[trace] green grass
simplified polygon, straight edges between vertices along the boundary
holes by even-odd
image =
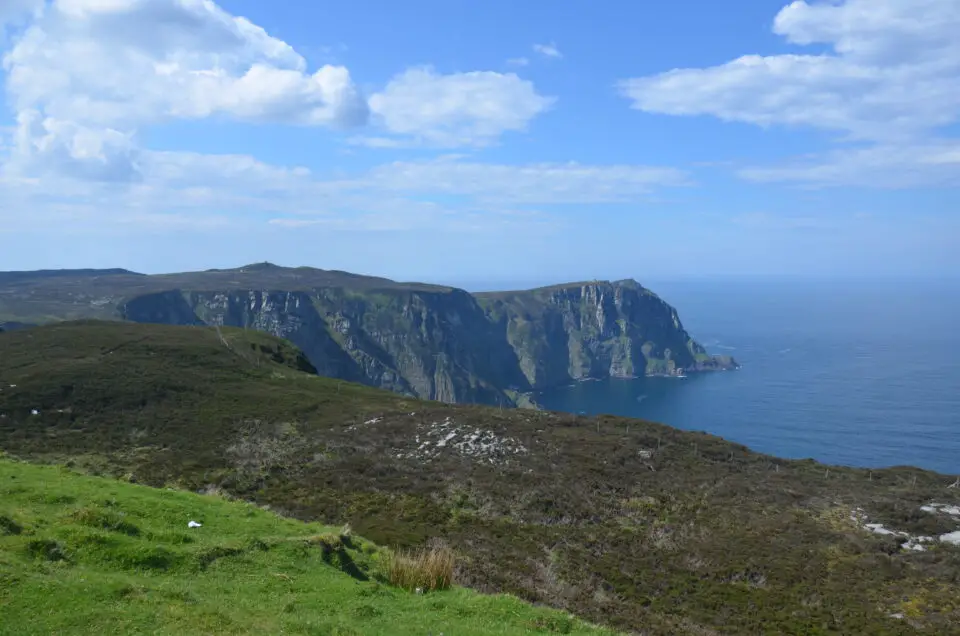
[[[66,324],[0,334],[0,448],[20,458],[55,463],[151,485],[205,491],[214,488],[303,520],[351,525],[360,536],[393,549],[414,550],[442,540],[457,552],[457,583],[481,592],[504,592],[622,630],[650,634],[960,634],[960,550],[942,545],[923,553],[907,553],[888,538],[867,533],[850,523],[850,511],[861,507],[872,520],[914,534],[937,535],[960,529],[956,521],[919,510],[927,502],[960,503],[955,477],[904,467],[870,471],[774,458],[712,436],[643,421],[425,402],[301,372],[299,352],[287,343],[259,333],[225,329],[226,348],[212,329],[147,325],[90,323]],[[51,503],[86,533],[109,537],[123,545],[148,545],[153,528],[127,510],[81,502]],[[488,460],[459,453],[456,439],[427,460],[415,455],[431,430],[449,419],[465,431],[514,440],[528,452]],[[56,534],[37,534],[36,523],[16,512],[0,511],[3,542],[32,542],[30,562],[75,569],[72,544]],[[170,554],[133,551],[129,559],[186,567],[176,554],[197,546],[172,546]],[[236,559],[213,559],[212,571]],[[909,622],[890,617],[905,612]]]
[[[485,596],[460,588],[417,595],[378,580],[386,552],[367,541],[329,527],[286,519],[250,504],[179,491],[158,489],[76,474],[66,469],[0,460],[0,634],[23,636],[34,634],[362,634],[417,635],[441,633],[463,635],[565,633],[570,634],[613,634],[588,626],[559,612],[533,607],[509,596]],[[201,528],[187,529],[190,519],[203,523]]]

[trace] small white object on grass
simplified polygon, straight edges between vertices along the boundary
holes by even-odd
[[[188,527],[191,528],[198,528],[202,527],[202,524],[192,520],[188,522]]]

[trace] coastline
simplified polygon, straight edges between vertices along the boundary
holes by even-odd
[[[717,365],[707,366],[700,364],[671,372],[647,372],[643,376],[632,374],[610,374],[600,377],[592,377],[572,378],[572,382],[541,387],[522,393],[517,393],[514,399],[517,408],[526,408],[536,410],[546,410],[535,400],[538,395],[563,387],[570,388],[589,382],[599,382],[610,379],[633,380],[644,378],[660,378],[685,379],[694,374],[711,373],[741,369],[742,365],[731,357],[723,356],[715,356],[710,359]]]

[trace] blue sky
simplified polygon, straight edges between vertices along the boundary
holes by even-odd
[[[6,0],[1,6],[4,98],[0,121],[0,269],[120,266],[147,272],[226,267],[262,260],[458,284],[543,282],[588,278],[666,279],[755,275],[792,277],[960,275],[960,40],[960,8],[954,0],[882,0],[707,2],[436,0],[327,2],[236,0]]]

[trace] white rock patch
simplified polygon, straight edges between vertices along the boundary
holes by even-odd
[[[947,504],[932,503],[925,506],[921,507],[922,511],[932,514],[944,514],[955,517],[960,517],[960,507]]]
[[[902,548],[909,551],[922,552],[926,550],[925,544],[937,541],[934,537],[926,536],[917,536],[915,537],[910,537],[906,542],[902,544]]]
[[[955,532],[943,535],[940,537],[940,541],[944,543],[948,543],[952,545],[960,546],[960,531]]]
[[[895,536],[902,533],[900,533],[890,530],[886,528],[881,524],[875,523],[865,524],[864,528],[875,534],[882,535]]]
[[[492,464],[506,464],[512,456],[527,454],[528,450],[516,439],[505,436],[500,436],[493,431],[457,424],[450,416],[442,422],[437,422],[419,427],[419,431],[414,440],[416,448],[407,452],[399,451],[396,456],[400,458],[428,461],[444,453],[457,455]]]
[[[355,424],[350,426],[345,430],[350,431],[354,431],[358,430],[362,426],[372,426],[380,423],[384,421],[384,417],[374,417],[365,421],[361,424]]]
[[[868,523],[869,519],[864,511],[858,508],[851,512],[851,519],[857,526],[866,531],[883,536],[897,536],[906,540],[900,545],[904,550],[916,552],[926,551],[926,544],[939,542],[960,546],[960,531],[950,533],[936,537],[917,535],[911,535],[905,532],[892,530],[879,523]],[[955,506],[934,503],[921,507],[922,511],[935,514],[943,513],[952,516],[960,516],[960,510]]]

